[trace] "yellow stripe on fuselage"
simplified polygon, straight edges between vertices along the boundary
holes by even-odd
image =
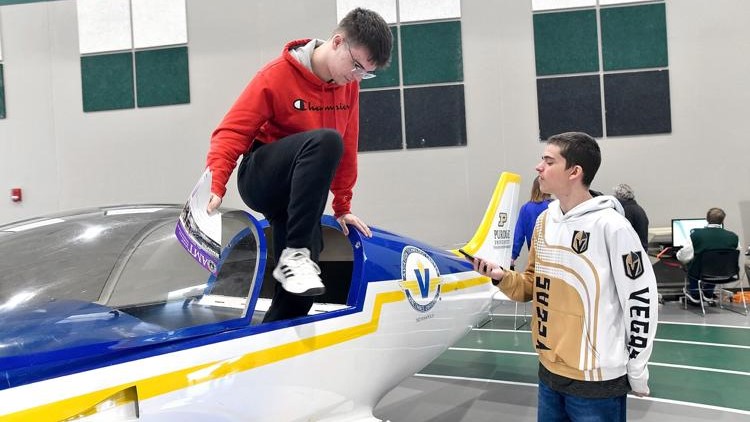
[[[412,293],[412,295],[419,295],[421,291],[419,285],[417,281],[404,281],[399,284],[401,288],[410,290]],[[440,283],[441,279],[439,278],[432,278],[429,283],[429,292],[435,291]]]
[[[482,276],[474,278],[445,283],[442,284],[443,287],[442,292],[443,294],[464,289],[470,288],[484,284],[488,283],[490,282],[490,278]]]
[[[376,294],[371,320],[365,323],[258,351],[249,353],[240,357],[196,366],[140,380],[133,383],[128,383],[10,414],[0,417],[3,422],[40,421],[62,420],[84,411],[120,391],[135,385],[137,389],[139,400],[144,400],[191,386],[249,370],[358,338],[377,331],[383,305],[405,300],[404,291],[393,291]],[[445,293],[473,287],[489,282],[485,276],[443,284]]]

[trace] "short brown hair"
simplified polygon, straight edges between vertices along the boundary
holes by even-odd
[[[383,68],[390,64],[390,60],[393,40],[393,36],[390,29],[384,19],[377,13],[371,10],[362,8],[355,8],[348,13],[340,22],[337,29],[333,32],[343,32],[352,45],[365,47],[370,55],[369,60],[375,63],[378,68]]]

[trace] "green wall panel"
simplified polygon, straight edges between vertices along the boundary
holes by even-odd
[[[628,7],[601,8],[602,47],[604,70],[611,70],[662,67],[668,66],[666,31],[665,3],[649,5]]]
[[[399,86],[399,51],[398,32],[396,27],[391,27],[391,31],[393,35],[393,46],[391,56],[391,62],[388,68],[374,72],[378,77],[367,80],[361,80],[360,85],[361,89],[388,87]]]
[[[136,67],[136,86],[138,102],[138,107],[143,107],[190,103],[188,61],[188,52],[187,47],[178,47],[165,49],[139,51],[135,53]]]
[[[83,106],[84,112],[133,108],[134,104],[133,77],[132,52],[81,57],[81,67]]]
[[[583,10],[571,12],[534,14],[533,18],[534,36],[537,75],[546,75],[589,72],[599,71],[597,26],[595,10]]]
[[[463,81],[463,65],[460,21],[444,22],[401,26],[403,71],[404,85],[411,85]]]
[[[6,117],[6,113],[4,93],[4,73],[3,64],[0,64],[0,119],[4,119]]]

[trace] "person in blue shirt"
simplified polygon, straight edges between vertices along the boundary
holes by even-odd
[[[514,240],[511,258],[511,269],[515,267],[515,262],[519,255],[524,242],[530,248],[532,234],[537,218],[542,212],[546,210],[552,199],[550,194],[542,193],[539,186],[538,177],[533,180],[530,200],[523,205],[520,210],[514,233]]]

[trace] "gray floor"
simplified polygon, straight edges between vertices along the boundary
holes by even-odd
[[[403,382],[383,398],[374,411],[376,417],[394,422],[474,422],[507,420],[517,422],[536,421],[536,385],[511,383],[471,379],[451,379],[417,375]],[[746,412],[728,411],[695,404],[629,396],[628,403],[628,420],[668,422],[677,421],[750,421],[750,415]],[[670,302],[660,306],[660,321],[750,327],[750,318],[737,314],[712,308],[704,319],[700,314],[700,309],[692,308],[685,310],[677,302]],[[501,304],[492,311],[498,314],[511,314],[515,311],[513,305]]]

